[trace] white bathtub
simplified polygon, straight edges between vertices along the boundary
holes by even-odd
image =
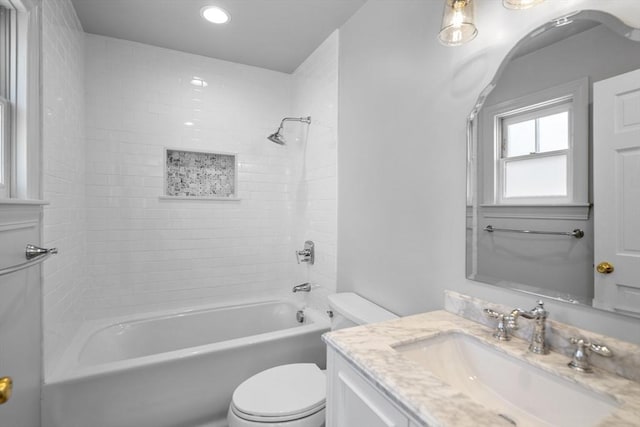
[[[87,328],[78,335],[67,352],[64,369],[44,385],[43,427],[187,427],[224,419],[234,389],[243,380],[264,369],[285,363],[310,362],[325,367],[325,349],[320,337],[330,326],[328,317],[312,309],[305,309],[305,321],[301,324],[296,321],[297,305],[287,301],[264,301],[224,307],[214,307],[120,322],[106,326]]]

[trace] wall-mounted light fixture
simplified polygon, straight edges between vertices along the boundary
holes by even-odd
[[[438,37],[441,43],[447,46],[458,46],[468,42],[475,38],[478,32],[474,22],[473,0],[445,0],[445,5],[443,13],[442,24]]]
[[[443,13],[442,23],[438,38],[443,45],[450,46],[459,46],[474,39],[478,32],[474,22],[474,7],[473,0],[445,0],[445,5]],[[503,0],[503,6],[508,9],[516,10],[527,9],[543,2],[545,0]]]
[[[503,0],[503,4],[505,8],[512,9],[525,9],[530,8],[544,1],[545,0]]]

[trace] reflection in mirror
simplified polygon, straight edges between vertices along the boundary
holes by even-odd
[[[640,317],[640,227],[635,219],[640,211],[640,191],[637,187],[637,175],[640,168],[640,70],[640,41],[640,30],[629,27],[613,16],[603,12],[582,11],[554,20],[524,37],[506,57],[492,82],[482,93],[468,121],[467,275],[470,279],[574,303],[583,304]],[[605,261],[615,265],[612,274],[600,273],[593,266]]]

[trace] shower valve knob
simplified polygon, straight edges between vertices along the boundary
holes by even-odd
[[[302,262],[308,263],[312,266],[314,264],[315,256],[314,243],[311,241],[306,241],[303,250],[295,250],[298,265]]]

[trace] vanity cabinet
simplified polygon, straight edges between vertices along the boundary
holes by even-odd
[[[411,419],[411,417],[399,408],[380,392],[370,381],[365,378],[344,358],[334,350],[329,347],[327,359],[327,427],[352,427],[356,426],[379,427],[418,427],[419,425]]]

